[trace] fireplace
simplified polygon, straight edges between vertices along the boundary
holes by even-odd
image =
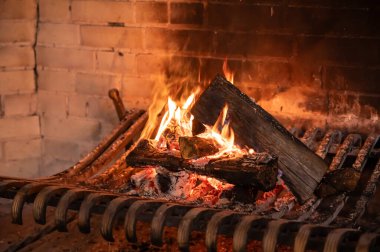
[[[65,230],[68,222],[69,235],[77,222],[81,232],[89,233],[91,221],[100,223],[101,234],[107,240],[129,240],[127,249],[150,248],[157,246],[215,250],[224,246],[239,251],[245,248],[273,251],[276,247],[282,249],[349,249],[368,248],[376,251],[378,244],[377,198],[379,131],[379,47],[377,26],[379,5],[370,1],[359,2],[313,1],[165,1],[24,0],[0,2],[0,154],[1,196],[13,199],[12,220],[17,223],[30,221],[32,216],[22,218],[24,202],[34,203],[34,219],[43,224],[47,205],[54,206],[56,220],[42,228],[43,237],[50,230]],[[221,74],[275,118],[297,138],[325,160],[331,168],[348,172],[324,180],[316,198],[307,205],[298,205],[287,196],[288,191],[279,183],[270,195],[258,195],[246,190],[223,194],[222,199],[239,198],[239,203],[261,197],[270,203],[249,213],[230,204],[228,210],[202,205],[170,198],[169,202],[147,195],[128,195],[128,179],[134,171],[125,167],[125,148],[129,149],[148,119],[149,107],[155,98],[165,103],[169,94],[176,100],[190,90],[203,89],[209,85],[217,74]],[[359,170],[358,186],[345,191],[349,185],[341,185],[335,180],[351,181],[353,174],[347,167]],[[117,214],[127,216],[123,232],[111,232],[118,221]],[[207,190],[215,189],[210,182],[202,181]],[[270,201],[286,201],[276,208]],[[12,246],[34,246],[16,241]],[[161,183],[169,178],[160,172]],[[119,89],[110,93],[112,100],[107,97],[109,89]],[[94,242],[105,243],[99,235]],[[91,235],[97,227],[92,224]],[[336,185],[345,187],[336,191]],[[116,242],[113,246],[125,246]],[[211,195],[199,194],[203,198]]]

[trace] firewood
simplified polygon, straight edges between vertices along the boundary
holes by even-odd
[[[348,168],[336,170],[329,173],[325,176],[322,182],[317,189],[316,192],[317,195],[324,198],[331,195],[342,193],[350,192],[354,191],[356,187],[361,176],[360,172],[351,167],[346,167]]]
[[[300,141],[289,132],[275,119],[267,112],[225,79],[221,76],[217,76],[201,95],[192,108],[191,112],[197,120],[206,125],[213,125],[217,119],[223,107],[228,104],[228,117],[230,121],[230,125],[234,131],[236,143],[242,146],[247,146],[253,148],[258,151],[267,151],[277,156],[279,169],[283,172],[283,178],[286,184],[301,203],[310,198],[324,175],[328,167],[325,162]]]
[[[165,167],[169,170],[175,172],[180,171],[182,166],[183,160],[180,156],[173,155],[172,152],[164,151],[159,149],[155,147],[151,140],[143,139],[138,144],[135,148],[126,158],[127,165],[134,167],[152,166],[152,165]]]
[[[277,162],[277,158],[272,156],[267,153],[256,153],[240,157],[222,157],[215,159],[211,159],[202,165],[193,163],[192,161],[186,160],[169,152],[155,148],[149,140],[141,140],[135,149],[127,156],[126,161],[128,166],[140,167],[149,166],[161,166],[173,172],[184,170],[202,175],[205,175],[219,179],[235,185],[244,186],[252,186],[261,190],[267,191],[273,189],[276,183],[278,171]]]
[[[276,184],[278,170],[277,163],[277,159],[266,153],[257,153],[235,158],[219,158],[215,160],[210,160],[205,166],[204,174],[210,176],[224,180],[231,184],[243,186],[252,185],[261,190],[268,191],[274,188]],[[199,173],[198,169],[193,169],[191,170]]]
[[[244,187],[240,186],[234,186],[232,189],[223,191],[220,197],[221,198],[227,199],[233,202],[240,202],[246,204],[252,204],[255,202],[258,191],[258,190],[251,186]]]
[[[198,158],[214,154],[218,152],[218,148],[216,147],[216,143],[212,139],[208,139],[194,136],[196,137],[179,137],[179,145],[182,158],[187,159],[198,159]]]

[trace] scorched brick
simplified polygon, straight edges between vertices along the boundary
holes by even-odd
[[[203,12],[204,8],[202,3],[171,3],[170,8],[171,8],[170,21],[173,24],[199,24],[199,25],[203,23]]]

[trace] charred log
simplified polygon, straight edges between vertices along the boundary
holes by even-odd
[[[182,158],[187,159],[198,159],[198,158],[214,154],[218,152],[218,148],[216,146],[215,142],[211,139],[207,139],[194,136],[196,137],[179,137],[179,145]]]
[[[255,202],[258,191],[258,190],[251,186],[246,187],[240,186],[234,186],[233,188],[229,190],[223,191],[220,197],[221,198],[225,198],[231,201],[242,202],[240,203],[248,204],[252,204]]]
[[[161,166],[171,171],[176,172],[181,170],[185,170],[202,175],[205,175],[219,179],[235,185],[244,186],[252,186],[261,190],[267,191],[273,189],[276,184],[278,170],[277,163],[277,159],[266,153],[257,153],[248,155],[241,157],[224,157],[213,159],[202,165],[183,159],[180,157],[154,147],[150,141],[146,140],[142,140],[134,150],[129,155],[126,160],[128,166],[142,167],[147,166]]]
[[[351,192],[355,190],[356,187],[361,176],[361,173],[353,168],[349,167],[347,168],[333,171],[327,174],[320,185],[316,191],[316,194],[322,198],[339,193]]]
[[[178,155],[177,157],[170,152],[161,150],[157,148],[153,145],[151,141],[143,139],[145,140],[141,140],[134,150],[126,157],[126,161],[128,166],[136,167],[151,166],[161,166],[171,171],[176,172],[181,170],[182,164],[184,160]]]
[[[254,148],[259,151],[268,151],[278,157],[278,165],[284,174],[283,178],[285,182],[301,203],[310,198],[327,170],[327,166],[325,162],[300,141],[286,130],[281,124],[262,108],[221,76],[217,76],[196,102],[191,111],[195,118],[202,123],[209,125],[213,125],[217,119],[223,107],[227,104],[229,109],[230,126],[232,127],[235,133],[235,138],[238,144]]]

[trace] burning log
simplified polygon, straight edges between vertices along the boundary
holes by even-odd
[[[234,129],[236,142],[242,146],[248,146],[254,148],[259,151],[268,151],[278,157],[278,165],[283,173],[283,178],[285,182],[300,202],[304,202],[310,198],[327,170],[327,166],[325,162],[300,141],[286,130],[283,126],[268,113],[237,88],[221,76],[217,76],[196,102],[191,111],[195,118],[206,125],[213,125],[217,119],[222,108],[227,104],[229,109],[228,117],[230,118],[230,126]]]
[[[196,137],[179,137],[179,145],[182,158],[187,159],[198,159],[198,158],[214,154],[218,152],[218,148],[215,146],[215,142],[211,139],[209,139],[198,137],[194,136]]]
[[[257,153],[248,155],[241,157],[221,157],[207,161],[207,159],[205,164],[200,165],[192,161],[186,160],[170,152],[161,150],[153,146],[149,140],[142,140],[134,150],[127,156],[126,161],[128,166],[142,167],[147,166],[161,166],[171,171],[176,172],[184,170],[220,179],[232,184],[242,186],[253,186],[261,190],[267,191],[273,189],[276,185],[278,169],[277,164],[277,159],[266,153]]]

